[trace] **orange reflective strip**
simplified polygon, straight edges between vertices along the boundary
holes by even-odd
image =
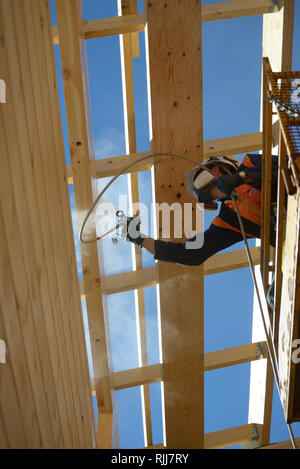
[[[244,204],[238,198],[237,203],[238,209],[241,216],[246,219],[258,225],[262,224],[261,223],[261,216],[253,212]],[[225,201],[225,203],[231,210],[235,211],[234,207],[233,202],[229,201]]]
[[[242,161],[243,162],[241,163],[247,167],[253,167],[255,166],[252,162],[248,154],[246,154]]]
[[[247,199],[243,198],[239,193],[237,193],[238,199],[238,205],[243,207],[242,211],[247,219],[249,219],[255,223],[258,224],[262,223],[261,222],[261,207],[255,207],[252,203],[247,203]],[[250,201],[252,202],[251,198]],[[249,202],[249,198],[248,201]]]
[[[248,209],[256,214],[260,215],[259,216],[259,218],[261,214],[261,210],[246,202],[246,200],[240,196],[241,195],[237,193],[238,198],[243,205]]]
[[[237,200],[237,204],[242,217],[249,220],[258,225],[262,224],[261,223],[261,191],[247,184],[244,184],[236,188]],[[225,201],[225,203],[230,209],[234,210],[234,206],[232,201]]]
[[[213,221],[212,223],[216,226],[227,229],[229,229],[238,233],[241,234],[241,230],[238,229],[228,224],[221,219],[222,218],[216,217]],[[255,236],[247,233],[245,234],[250,237],[255,238]]]

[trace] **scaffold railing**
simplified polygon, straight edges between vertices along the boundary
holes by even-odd
[[[292,409],[295,398],[292,387],[295,383],[296,365],[291,359],[293,342],[299,335],[299,320],[297,312],[299,308],[300,297],[299,290],[299,225],[300,203],[300,72],[272,72],[268,58],[263,58],[263,141],[262,164],[262,216],[261,239],[261,257],[260,270],[264,293],[268,299],[271,328],[270,334],[276,351],[280,377],[281,397],[287,421],[300,420],[299,412],[295,414]],[[272,176],[274,179],[274,168],[272,172],[272,155],[275,142],[278,143],[277,199],[275,203],[272,194]],[[276,242],[274,250],[270,246],[270,228],[273,222],[276,227]],[[272,302],[268,294],[273,287]],[[278,116],[279,130],[279,138],[277,141],[278,128],[276,116]]]

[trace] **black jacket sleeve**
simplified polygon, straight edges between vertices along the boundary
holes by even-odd
[[[242,240],[242,235],[234,231],[216,226],[212,224],[204,233],[196,235],[196,236],[188,240],[191,244],[183,243],[170,242],[159,240],[155,240],[155,259],[162,261],[170,262],[184,265],[193,266],[201,265],[203,262],[216,253]]]

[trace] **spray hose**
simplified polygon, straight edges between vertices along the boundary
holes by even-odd
[[[152,153],[142,157],[130,163],[126,166],[113,177],[106,185],[99,194],[88,211],[84,219],[80,232],[80,240],[83,244],[87,244],[92,243],[98,241],[99,238],[95,238],[87,240],[83,238],[84,229],[89,218],[97,205],[105,193],[115,180],[125,173],[132,167],[145,160],[160,157],[172,157],[184,160],[197,165],[202,166],[200,162],[183,155],[171,153]]]

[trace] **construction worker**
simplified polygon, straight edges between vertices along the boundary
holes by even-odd
[[[233,202],[231,197],[235,197],[237,206],[241,216],[247,238],[260,238],[261,222],[261,189],[262,167],[261,154],[246,154],[240,166],[237,159],[228,156],[218,157],[212,157],[186,174],[186,187],[190,194],[196,198],[208,210],[218,210],[217,199],[222,203],[218,214],[205,232],[202,247],[195,249],[186,249],[186,243],[157,240],[143,235],[138,231],[133,217],[129,219],[127,231],[127,240],[149,251],[158,260],[193,266],[199,265],[216,253],[234,244],[243,240],[240,226]],[[275,203],[277,196],[277,156],[272,156],[272,174],[271,201]],[[270,228],[270,245],[275,246],[275,225],[273,221]],[[194,241],[194,237],[186,241]]]

